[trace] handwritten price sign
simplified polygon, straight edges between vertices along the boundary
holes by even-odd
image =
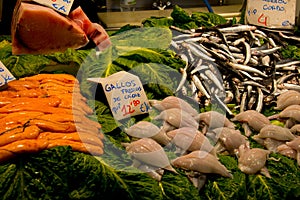
[[[247,0],[246,17],[246,21],[250,24],[272,28],[278,28],[291,29],[295,26],[296,12],[296,0]]]
[[[15,78],[10,72],[4,65],[0,60],[0,87],[5,85],[10,81],[15,80]]]
[[[74,0],[32,0],[38,3],[49,7],[57,11],[66,15],[68,15],[71,9]]]
[[[118,120],[124,119],[133,116],[148,113],[150,109],[150,105],[140,80],[137,76],[124,71],[120,71],[106,78],[88,78],[89,81],[101,83],[104,92],[112,113],[115,119]]]

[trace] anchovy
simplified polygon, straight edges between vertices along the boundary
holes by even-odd
[[[277,84],[275,79],[273,79],[272,82],[272,88],[270,92],[271,92],[271,96],[272,95],[276,93],[278,88],[278,84]]]
[[[267,38],[266,32],[265,34],[263,31],[262,31],[258,29],[257,29],[253,31],[255,32],[254,33],[260,34],[261,35]]]
[[[194,38],[200,38],[201,36],[202,35],[198,33],[188,32],[190,33],[185,33],[185,34],[181,32],[176,31],[172,31],[174,36],[171,38],[174,40],[182,40]]]
[[[256,59],[253,55],[250,59],[249,63],[256,66],[260,64],[259,63],[258,59]]]
[[[171,40],[170,46],[174,48],[175,50],[180,51],[180,47],[175,41]]]
[[[184,84],[183,86],[180,91],[181,91],[181,94],[185,96],[189,95],[188,94],[188,90],[186,86]]]
[[[232,54],[235,53],[241,53],[242,51],[242,50],[234,46],[230,45],[228,45],[228,47]]]
[[[251,48],[249,44],[247,42],[243,41],[244,42],[240,42],[243,44],[245,48],[245,59],[243,63],[245,65],[247,65],[251,58]]]
[[[293,84],[287,83],[283,83],[283,87],[284,89],[293,90],[300,91],[300,85]]]
[[[268,77],[267,75],[259,70],[249,66],[235,63],[228,62],[228,65],[234,68],[235,69],[247,71],[253,73],[255,73],[264,77]]]
[[[269,49],[269,47],[268,43],[266,43],[260,46],[253,47],[251,48],[251,52],[257,52],[255,51],[265,50]]]
[[[252,81],[246,81],[242,82],[242,85],[250,85],[255,86],[261,88],[265,88],[265,86],[256,82]]]
[[[208,66],[204,65],[199,65],[196,67],[192,70],[191,70],[190,74],[193,75],[198,72],[200,73],[204,70],[207,70],[208,68]]]
[[[170,29],[172,29],[181,33],[189,34],[193,35],[191,34],[195,34],[193,31],[179,28],[175,26],[172,26],[171,24]]]
[[[233,46],[238,46],[240,43],[245,41],[246,40],[243,36],[242,38],[237,39],[231,43]]]
[[[203,41],[201,42],[205,41],[205,38],[201,37],[188,37],[190,38],[179,39],[181,40],[176,40],[176,43],[181,44],[179,43],[188,42],[199,42]]]
[[[258,34],[254,34],[252,31],[248,31],[249,34],[252,40],[249,42],[252,44],[254,44],[258,46],[261,46],[260,40],[256,37],[257,35]]]
[[[246,88],[247,96],[250,97],[253,90],[252,91],[253,87],[253,86],[248,84],[247,86],[246,84]]]
[[[240,112],[244,112],[245,111],[246,103],[247,96],[247,92],[243,92],[241,99],[240,106]]]
[[[208,69],[208,66],[203,64],[203,60],[201,59],[200,58],[196,64],[196,68],[195,66],[190,72],[191,75],[195,74],[197,72],[201,72],[199,71]]]
[[[254,94],[250,95],[249,97],[247,109],[249,109],[249,110],[253,109],[253,106],[256,102],[256,95]]]
[[[232,101],[234,98],[234,94],[230,91],[227,90],[226,92],[226,96],[224,100],[224,103],[227,104],[231,102],[232,102]]]
[[[276,82],[278,84],[282,84],[283,83],[290,78],[294,76],[298,76],[300,74],[296,73],[290,73],[292,74],[285,75],[280,77]]]
[[[223,88],[224,88],[222,84],[223,80],[220,81],[212,72],[213,71],[207,70],[204,72],[207,76],[208,78],[209,76],[210,80],[212,80],[215,85],[221,90],[223,90]]]
[[[300,42],[300,37],[292,36],[288,36],[282,33],[284,32],[280,31],[279,34],[280,36],[286,39],[295,40],[293,41]]]
[[[236,102],[238,103],[236,104],[239,104],[241,99],[241,94],[239,89],[236,83],[232,81],[230,81],[229,84],[232,89],[234,93],[234,97]]]
[[[220,28],[219,30],[224,33],[225,32],[240,32],[249,31],[253,31],[257,29],[257,27],[256,26],[248,25],[241,25],[237,26],[223,28]]]
[[[268,37],[267,38],[271,46],[276,47],[277,47],[276,43],[275,42],[272,38]]]
[[[190,86],[192,93],[192,95],[191,95],[193,99],[197,101],[198,103],[199,100],[198,89],[193,81],[190,82]]]
[[[220,60],[227,61],[226,55],[225,57],[224,55],[217,52],[204,46],[205,45],[200,44],[200,46],[206,50],[208,52],[215,57]]]
[[[228,42],[226,36],[222,33],[224,32],[219,31],[221,30],[217,28],[212,28],[214,32],[215,31],[217,34],[221,39],[226,46],[228,46]]]
[[[228,54],[231,55],[231,53],[228,46],[224,44],[219,44],[214,42],[208,41],[210,42],[205,42],[201,44],[205,44],[206,46],[208,45],[218,49],[220,49],[224,51]]]
[[[232,53],[232,54],[235,59],[239,59],[244,60],[245,59],[245,55],[241,53]]]
[[[264,95],[261,88],[257,87],[257,95],[258,93],[257,100],[257,104],[255,110],[259,112],[261,112],[263,107],[263,103]]]
[[[194,44],[193,46],[193,43],[189,43],[186,42],[182,43],[182,46],[187,47],[185,48],[190,49],[191,53],[200,58],[211,61],[215,61],[215,59],[210,57],[208,53],[206,53],[208,52],[199,48],[201,47],[197,48]]]
[[[221,107],[225,109],[227,113],[231,116],[233,116],[233,114],[226,104],[216,95],[214,93],[213,96],[214,98],[212,99],[216,99],[219,104],[220,106],[221,104]]]
[[[276,52],[277,51],[283,47],[280,46],[276,46],[278,47],[275,47],[263,50],[250,50],[252,51],[251,54],[260,55],[272,54]]]
[[[236,59],[234,57],[231,53],[229,54],[228,52],[221,49],[214,49],[212,50],[218,54],[221,54],[227,57],[231,62],[236,63],[237,63]]]
[[[281,71],[295,71],[298,67],[294,65],[290,65],[292,66],[288,66],[280,68]]]
[[[210,83],[210,79],[203,73],[201,73],[200,72],[199,77],[208,83],[209,81]]]
[[[184,69],[181,70],[182,74],[181,79],[177,88],[175,92],[176,93],[182,89],[184,85],[187,80],[187,73],[188,63],[188,59],[186,55],[185,57],[184,53],[182,56],[181,54],[181,58],[186,62],[185,68],[184,66]]]
[[[210,36],[208,37],[209,41],[217,43],[221,42],[223,40],[219,37],[215,36]]]
[[[206,98],[210,99],[210,95],[207,91],[203,85],[201,81],[196,75],[192,75],[192,78],[191,78],[195,85],[199,90],[202,94],[206,96]]]
[[[173,35],[172,40],[176,40],[176,42],[179,42],[177,40],[183,40],[190,39],[192,36],[192,34],[180,34],[176,36],[174,36]]]
[[[275,67],[277,69],[281,69],[285,67],[290,67],[288,66],[300,64],[300,60],[295,60],[297,61],[293,61],[280,64],[276,64]]]
[[[271,39],[275,41],[274,42],[278,43],[280,46],[286,47],[288,45],[284,40],[283,41],[281,37],[274,33],[270,33],[268,34],[269,38],[273,38]]]
[[[250,79],[254,81],[261,81],[264,79],[261,77],[257,77],[251,76],[248,72],[241,70],[240,73],[241,73]]]

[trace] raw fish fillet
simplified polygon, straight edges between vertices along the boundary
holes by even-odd
[[[62,15],[50,8],[41,5],[19,1],[16,6],[13,15],[11,34],[12,36],[12,54],[47,54],[57,52],[63,52],[68,48],[72,48],[76,49],[84,46],[90,41],[82,28],[70,18]]]

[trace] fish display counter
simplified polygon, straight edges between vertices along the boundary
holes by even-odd
[[[4,199],[106,199],[119,198],[131,200],[139,199],[179,199],[183,200],[222,199],[298,199],[300,195],[300,162],[299,158],[300,126],[300,48],[300,35],[296,22],[292,27],[279,29],[248,23],[246,14],[250,7],[239,5],[228,15],[221,13],[222,7],[211,6],[213,13],[206,8],[185,8],[175,4],[162,15],[140,16],[139,22],[111,28],[101,21],[101,16],[96,11],[97,19],[82,6],[75,4],[66,15],[35,1],[21,0],[16,3],[12,12],[9,34],[1,33],[0,39],[0,196]]]

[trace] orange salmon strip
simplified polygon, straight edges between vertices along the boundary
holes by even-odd
[[[28,77],[25,77],[18,80],[23,80],[38,81],[40,82],[46,79],[52,79],[60,81],[66,83],[78,83],[78,81],[73,75],[65,74],[40,74],[32,76]]]
[[[24,140],[19,140],[8,144],[0,147],[0,150],[5,150],[16,154],[25,153],[36,153],[47,148],[48,144],[48,140],[40,139],[41,140],[31,139],[22,139]]]
[[[57,107],[61,103],[61,99],[57,97],[53,96],[52,97],[42,98],[32,98],[28,97],[10,98],[0,97],[0,107],[13,107],[17,105],[34,104],[39,104],[48,105],[53,107]]]
[[[47,149],[59,146],[71,146],[72,148],[72,150],[81,152],[89,154],[97,155],[101,155],[103,154],[103,150],[101,147],[89,144],[86,144],[79,142],[68,140],[59,139],[55,140],[49,140]]]
[[[60,139],[64,140],[68,140],[85,143],[91,144],[102,147],[103,148],[104,146],[102,140],[100,140],[100,138],[90,134],[84,133],[75,132],[69,133],[61,133],[47,132],[43,132],[39,134],[38,138],[41,139],[56,140]]]
[[[33,125],[34,126],[30,126],[23,128],[21,128],[17,129],[21,132],[12,131],[8,131],[5,133],[0,135],[0,147],[8,144],[19,140],[30,139],[36,139],[39,135],[41,131],[38,127]]]
[[[29,123],[33,125],[33,124],[37,126],[44,131],[59,132],[68,133],[72,132],[76,132],[76,127],[74,123],[67,122],[63,123],[59,122],[51,121],[40,119],[33,119],[32,121],[31,119]]]

